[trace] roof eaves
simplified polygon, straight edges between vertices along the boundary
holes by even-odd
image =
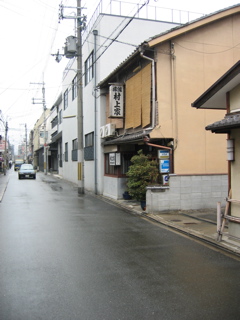
[[[121,69],[135,57],[140,54],[141,48],[142,48],[142,44],[141,44],[122,62],[104,79],[102,80],[98,83],[98,87],[102,87],[103,86],[110,81],[108,80],[110,79]]]
[[[134,133],[123,135],[117,138],[103,142],[103,145],[112,145],[117,144],[115,145],[126,143],[132,143],[140,141],[142,141],[144,137],[150,134],[151,130],[144,130]]]
[[[205,127],[206,130],[211,130],[212,132],[221,133],[226,133],[235,128],[240,128],[240,113],[234,113],[232,114],[227,114],[224,119],[215,122]]]
[[[235,77],[240,73],[240,60],[232,66],[225,74],[221,77],[211,86],[197,99],[191,104],[192,107],[199,108],[212,97],[222,88]]]

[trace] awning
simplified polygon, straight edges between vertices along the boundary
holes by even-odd
[[[143,141],[143,138],[149,135],[152,130],[144,130],[136,133],[126,134],[119,137],[115,139],[109,140],[104,142],[103,145],[111,145],[118,144],[131,143],[135,143]]]

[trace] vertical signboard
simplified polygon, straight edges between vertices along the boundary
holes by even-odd
[[[119,153],[109,153],[109,165],[116,166],[122,165],[121,164],[121,154]]]
[[[109,156],[109,163],[110,167],[112,164],[114,167],[116,160],[116,153],[110,153]]]
[[[110,117],[123,117],[123,113],[124,97],[124,90],[123,85],[119,84],[114,84],[109,87],[110,99]]]
[[[170,158],[169,151],[167,150],[159,150],[158,159],[159,157],[159,169],[161,173],[169,173],[170,171],[170,161],[169,156]]]

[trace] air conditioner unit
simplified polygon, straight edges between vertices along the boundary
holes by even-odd
[[[100,136],[101,138],[105,138],[105,126],[101,126],[103,127],[100,127]]]
[[[110,124],[105,125],[105,137],[107,137],[114,136],[115,134],[115,124],[110,123]]]

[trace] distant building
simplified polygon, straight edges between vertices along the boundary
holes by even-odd
[[[49,129],[49,125],[47,120],[50,113],[50,109],[46,109],[45,114],[43,113],[39,119],[36,122],[34,126],[33,133],[33,163],[34,167],[37,167],[40,171],[44,171],[44,145],[45,141],[47,142],[48,137],[47,137]]]

